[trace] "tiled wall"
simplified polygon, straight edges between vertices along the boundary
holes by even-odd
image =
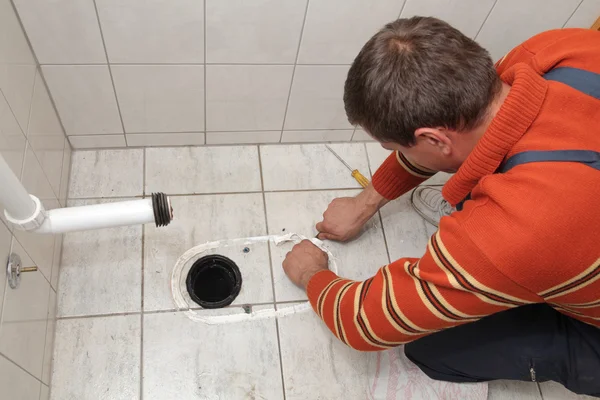
[[[224,0],[14,0],[49,86],[71,144],[77,148],[172,145],[366,140],[368,136],[347,123],[342,102],[342,89],[348,67],[364,42],[385,23],[402,16],[433,15],[445,19],[488,48],[495,59],[523,40],[541,31],[566,26],[589,27],[600,12],[600,0]]]
[[[62,236],[36,235],[14,230],[7,225],[1,216],[0,227],[0,399],[48,399],[51,368],[51,358],[54,334],[58,270],[61,254]],[[0,0],[0,152],[14,172],[21,180],[28,191],[41,199],[47,209],[58,207],[66,202],[71,150],[37,65],[10,0]],[[12,289],[8,286],[5,267],[10,251],[20,255],[25,266],[38,265],[39,271],[23,274],[19,289]]]

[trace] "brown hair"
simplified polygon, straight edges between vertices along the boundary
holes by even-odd
[[[344,104],[350,123],[360,125],[379,141],[387,141],[409,146],[415,143],[414,133],[419,127],[443,127],[458,131],[471,129],[481,123],[491,103],[501,88],[501,83],[488,52],[474,41],[443,21],[430,17],[415,17],[408,19],[399,19],[388,24],[365,44],[351,66],[345,83]]]

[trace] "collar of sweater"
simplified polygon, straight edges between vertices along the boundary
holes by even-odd
[[[545,97],[548,85],[546,81],[528,65],[524,63],[517,63],[501,75],[501,79],[506,83],[511,86],[511,90],[480,140],[456,173],[445,185],[443,189],[443,197],[454,206],[464,199],[484,176],[492,174],[496,171],[511,149],[521,138],[538,115]]]

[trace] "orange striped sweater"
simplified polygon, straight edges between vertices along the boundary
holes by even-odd
[[[442,219],[437,233],[431,237],[422,258],[402,258],[380,269],[375,276],[363,282],[344,279],[329,271],[321,271],[312,278],[307,287],[308,297],[315,311],[338,338],[351,347],[362,350],[380,350],[406,343],[437,331],[474,321],[485,316],[529,303],[547,302],[561,312],[593,325],[600,325],[600,173],[590,167],[575,163],[536,163],[520,165],[503,174],[493,174],[503,161],[514,154],[529,150],[583,149],[600,151],[600,102],[561,83],[544,80],[541,75],[555,67],[570,66],[600,73],[600,32],[576,29],[545,32],[530,39],[511,51],[496,67],[501,79],[512,87],[509,94],[490,126],[462,166],[444,187],[443,194],[452,205],[458,203],[471,191],[472,197],[462,210]],[[394,199],[428,178],[432,174],[412,164],[401,154],[392,154],[372,177],[375,189],[388,199]]]

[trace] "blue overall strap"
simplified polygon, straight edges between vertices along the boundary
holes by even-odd
[[[591,167],[600,171],[600,152],[589,150],[556,150],[554,151],[526,151],[515,155],[510,158],[501,166],[497,172],[503,173],[518,165],[536,162],[577,162]],[[569,67],[559,67],[553,69],[542,76],[547,80],[560,82],[597,99],[600,99],[600,74],[585,70]],[[463,208],[464,202],[470,199],[471,193],[467,197],[456,206],[459,211]]]
[[[542,76],[547,80],[560,82],[569,86],[581,92],[591,96],[597,99],[600,99],[600,74],[586,70],[570,67],[559,67],[553,69]]]

